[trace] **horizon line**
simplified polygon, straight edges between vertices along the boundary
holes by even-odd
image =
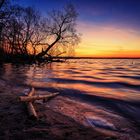
[[[140,57],[87,57],[83,56],[85,57],[81,57],[77,56],[79,57],[71,56],[63,56],[59,57],[53,57],[55,58],[59,58],[72,59],[140,59]]]

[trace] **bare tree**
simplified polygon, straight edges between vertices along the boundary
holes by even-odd
[[[79,35],[78,35],[75,27],[76,25],[76,19],[78,14],[77,13],[73,5],[70,4],[65,7],[64,6],[64,10],[56,10],[52,11],[49,15],[49,18],[47,20],[47,24],[45,30],[44,30],[47,34],[46,39],[48,42],[45,49],[41,49],[43,50],[41,52],[37,54],[37,58],[40,58],[46,55],[49,55],[49,51],[53,48],[55,48],[55,49],[61,46],[62,47],[63,45],[64,51],[62,52],[59,51],[59,54],[66,52],[67,49],[66,48],[70,46],[73,46],[79,42]]]
[[[41,16],[41,14],[36,10],[30,7],[24,8],[20,6],[16,5],[12,6],[11,4],[7,9],[4,9],[4,16],[5,16],[0,22],[1,27],[2,27],[0,31],[0,46],[6,54],[10,55],[15,57],[16,56],[28,59],[29,58],[38,59],[42,58],[46,56],[50,59],[54,56],[59,56],[65,53],[71,53],[71,55],[74,51],[74,47],[79,41],[79,34],[78,36],[75,26],[76,28],[76,19],[78,14],[75,10],[74,6],[70,4],[70,5],[65,6],[63,10],[53,10],[53,11],[49,13],[48,18]]]
[[[34,54],[36,54],[36,42],[38,42],[41,40],[42,34],[41,36],[40,25],[40,15],[35,10],[30,7],[24,8],[18,6],[14,6],[11,8],[12,14],[5,26],[4,35],[9,43],[9,47],[10,47],[11,54],[19,54],[23,56],[24,55],[28,56],[32,54],[30,53],[32,49],[34,50]]]
[[[7,20],[10,14],[9,9],[9,4],[8,0],[0,0],[0,54],[1,52],[0,56],[3,56],[4,54],[4,47],[3,46],[4,42],[4,38],[3,33],[5,26]],[[5,44],[7,44],[6,42]]]

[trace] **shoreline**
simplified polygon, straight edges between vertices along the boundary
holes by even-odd
[[[18,95],[21,91],[18,89],[14,89],[5,83],[1,81],[0,83],[1,87],[0,92],[1,96],[0,97],[1,98],[0,103],[0,112],[1,110],[0,119],[1,117],[0,126],[0,139],[16,139],[20,138],[22,140],[27,139],[31,140],[32,139],[37,139],[41,140],[45,139],[58,140],[66,139],[70,140],[73,139],[88,140],[92,139],[99,140],[113,140],[117,138],[111,136],[100,133],[96,131],[89,127],[84,126],[80,124],[70,117],[64,115],[49,108],[45,107],[45,105],[37,104],[35,104],[38,114],[40,119],[38,121],[34,121],[30,119],[29,118],[25,108],[24,104],[18,101]],[[7,88],[12,90],[8,91],[7,93]]]

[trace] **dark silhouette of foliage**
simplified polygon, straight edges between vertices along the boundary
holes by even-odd
[[[43,17],[40,12],[36,10],[31,7],[27,7],[25,8],[18,5],[11,5],[10,3],[4,4],[5,0],[0,3],[0,47],[1,51],[5,56],[9,58],[10,57],[17,58],[38,60],[43,58],[45,57],[49,59],[50,61],[54,56],[56,57],[61,55],[65,53],[70,53],[74,52],[74,47],[79,41],[79,35],[78,35],[75,27],[76,25],[77,12],[72,4],[70,4],[64,7],[63,10],[55,10],[51,11],[48,15],[48,17]]]

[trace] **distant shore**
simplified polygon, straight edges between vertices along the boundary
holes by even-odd
[[[54,58],[67,59],[140,59],[140,57],[54,57]]]
[[[24,58],[24,59],[19,57],[15,57],[11,58],[9,56],[7,60],[7,58],[4,58],[0,57],[0,63],[22,63],[20,64],[25,63],[30,63],[28,64],[33,63],[40,62],[38,63],[43,62],[66,62],[64,61],[68,60],[72,59],[70,60],[77,59],[140,59],[140,57],[70,57],[66,56],[68,57],[52,57],[52,58],[50,61],[47,57],[42,59],[36,60],[35,60],[31,58],[26,58],[28,59]]]

